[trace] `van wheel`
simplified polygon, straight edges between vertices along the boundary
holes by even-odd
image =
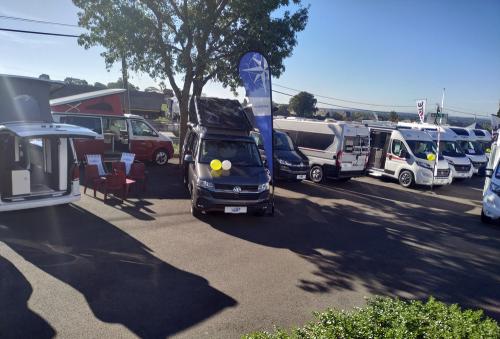
[[[399,181],[400,185],[406,188],[411,187],[414,185],[414,178],[413,173],[407,170],[404,170],[400,172],[399,177]]]
[[[157,150],[154,155],[153,160],[156,165],[162,166],[168,163],[168,154],[166,150],[162,149],[158,150]]]
[[[324,179],[324,174],[323,169],[322,167],[318,165],[314,165],[310,170],[309,174],[310,180],[314,182],[315,183],[321,183]]]
[[[483,209],[481,212],[481,222],[486,224],[490,224],[494,221],[491,218],[485,215]]]

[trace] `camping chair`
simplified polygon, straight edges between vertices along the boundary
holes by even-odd
[[[105,175],[106,177],[107,173],[103,164],[102,158],[100,154],[87,154],[85,155],[87,164],[91,165],[95,165],[97,166],[99,175],[104,177]]]
[[[107,175],[104,184],[104,201],[106,202],[108,193],[120,193],[122,197],[122,201],[127,199],[129,190],[131,185],[135,183],[135,181],[131,179],[127,179],[124,172],[118,171],[113,171],[113,173]]]
[[[84,182],[85,186],[84,190],[84,194],[86,194],[87,189],[89,186],[93,188],[94,192],[94,197],[96,197],[96,191],[98,190],[105,180],[105,178],[100,176],[98,171],[98,167],[95,165],[85,165],[85,180]]]
[[[141,182],[142,190],[144,193],[146,190],[146,176],[145,165],[146,164],[137,162],[132,164],[131,167],[128,177],[136,182]]]
[[[118,162],[113,162],[112,165],[112,171],[115,172],[115,171],[119,171],[125,174],[126,172],[126,164],[124,162],[120,161]]]

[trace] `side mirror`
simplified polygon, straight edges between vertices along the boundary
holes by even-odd
[[[489,168],[485,169],[485,176],[489,178],[492,178],[493,174],[493,169],[487,169]]]
[[[195,162],[194,161],[194,159],[192,155],[190,154],[185,154],[184,158],[184,162],[189,163]]]

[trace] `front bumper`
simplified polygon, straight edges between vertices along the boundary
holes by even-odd
[[[423,168],[417,171],[415,177],[415,183],[418,185],[430,186],[433,185],[439,186],[451,184],[453,179],[451,173],[451,172],[445,177],[438,177],[440,176],[433,177],[433,175],[432,170],[431,170]]]
[[[250,193],[243,193],[216,192],[201,188],[197,188],[194,193],[193,202],[195,206],[198,210],[207,212],[218,211],[224,212],[225,207],[247,207],[247,213],[251,213],[266,210],[270,207],[270,194],[268,190],[261,193],[254,192]]]
[[[483,197],[483,211],[486,216],[492,219],[497,220],[500,218],[500,198],[497,194],[493,192],[488,188],[486,192]]]
[[[474,171],[472,164],[469,171],[457,171],[455,168],[455,166],[450,164],[450,166],[452,173],[453,178],[464,179],[472,178]]]
[[[307,176],[307,175],[309,171],[309,167],[308,166],[302,167],[296,167],[281,165],[275,165],[276,170],[275,173],[275,178],[277,179],[288,180],[301,180],[303,179],[298,179],[298,176]]]

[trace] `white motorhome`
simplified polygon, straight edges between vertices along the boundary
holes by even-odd
[[[468,128],[468,130],[470,134],[475,136],[476,137],[476,141],[480,144],[487,158],[489,159],[492,143],[492,137],[491,133],[487,130],[481,129],[476,129]]]
[[[370,130],[370,155],[367,168],[370,175],[381,177],[383,176],[397,179],[403,187],[410,187],[415,184],[428,186],[433,185],[440,186],[450,184],[452,181],[451,170],[446,160],[440,156],[439,159],[429,160],[436,157],[436,146],[431,137],[425,132],[413,129],[399,129],[396,124],[388,122],[367,122],[366,123]],[[437,165],[436,175],[434,177],[434,169]]]
[[[0,75],[0,211],[8,211],[70,203],[80,199],[79,174],[72,138],[95,138],[96,134],[88,129],[70,125],[54,123],[49,110],[49,90],[52,84],[48,81],[24,77]]]
[[[429,124],[407,123],[398,123],[398,128],[409,128],[424,131],[432,138],[435,143],[438,139],[438,128],[439,130],[439,152],[449,162],[452,173],[454,179],[467,179],[473,177],[474,169],[471,162],[459,144],[459,141],[457,135],[446,127]]]
[[[473,132],[461,127],[449,127],[448,129],[452,132],[456,134],[458,142],[460,146],[473,165],[473,174],[479,174],[484,175],[484,170],[485,170],[488,159],[483,149],[483,146],[477,141],[477,137]]]
[[[341,122],[329,120],[321,121],[309,119],[287,118],[283,119],[274,119],[274,129],[287,133],[294,143],[304,155],[308,157],[310,165],[309,178],[314,182],[318,183],[327,178],[331,178],[341,180],[348,180],[353,177],[365,175],[366,163],[368,159],[369,149],[369,131],[367,127],[361,124],[348,122]]]

